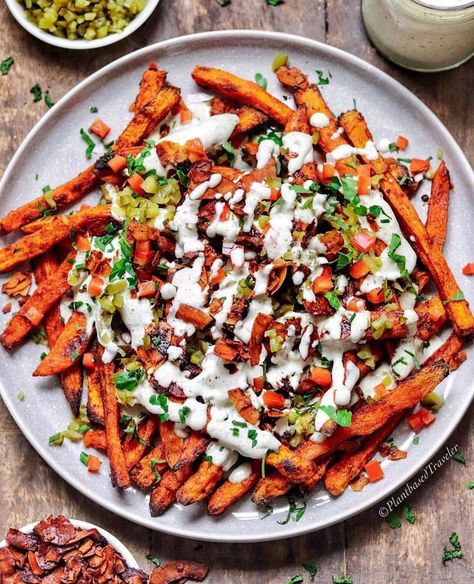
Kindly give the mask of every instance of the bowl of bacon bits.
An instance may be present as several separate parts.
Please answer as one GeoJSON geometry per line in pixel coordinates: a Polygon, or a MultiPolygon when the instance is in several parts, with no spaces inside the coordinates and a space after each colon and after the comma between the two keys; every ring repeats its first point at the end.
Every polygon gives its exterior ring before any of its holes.
{"type": "Polygon", "coordinates": [[[105,530],[87,522],[67,518],[61,515],[57,517],[50,516],[43,520],[28,525],[20,529],[10,528],[4,540],[0,542],[0,584],[20,584],[24,583],[37,584],[169,584],[173,582],[201,581],[206,578],[209,569],[203,564],[187,561],[173,561],[162,564],[154,557],[153,561],[157,566],[150,575],[140,570],[136,560],[126,547],[114,536],[105,530]]]}
{"type": "Polygon", "coordinates": [[[20,530],[12,528],[8,530],[5,540],[0,543],[0,583],[5,584],[18,584],[23,582],[57,584],[64,582],[73,583],[88,583],[141,584],[149,581],[148,575],[139,569],[137,562],[125,546],[115,537],[104,530],[86,522],[75,520],[70,520],[63,516],[50,516],[43,520],[26,526],[20,530]]]}

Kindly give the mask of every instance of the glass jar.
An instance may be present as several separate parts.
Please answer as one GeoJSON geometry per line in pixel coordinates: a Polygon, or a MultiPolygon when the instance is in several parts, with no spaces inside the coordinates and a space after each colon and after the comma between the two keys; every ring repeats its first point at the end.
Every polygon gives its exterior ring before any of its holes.
{"type": "Polygon", "coordinates": [[[419,71],[440,71],[453,68],[468,60],[474,53],[474,0],[362,0],[362,15],[367,33],[376,48],[386,57],[397,64],[407,68],[419,71]]]}

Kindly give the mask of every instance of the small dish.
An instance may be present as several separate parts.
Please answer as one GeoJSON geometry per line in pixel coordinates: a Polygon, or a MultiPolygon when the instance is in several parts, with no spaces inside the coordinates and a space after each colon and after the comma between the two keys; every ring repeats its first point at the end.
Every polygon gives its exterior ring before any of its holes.
{"type": "MultiPolygon", "coordinates": [[[[73,519],[68,519],[76,528],[89,529],[96,528],[101,534],[114,548],[123,558],[128,566],[131,568],[139,569],[139,566],[134,557],[125,545],[116,537],[104,529],[94,524],[85,521],[73,519]]],[[[19,529],[24,533],[29,534],[33,533],[33,528],[40,522],[33,522],[19,529]]],[[[4,538],[0,543],[0,547],[5,547],[7,544],[4,538]]]]}
{"type": "Polygon", "coordinates": [[[143,10],[120,32],[112,34],[100,39],[89,40],[81,39],[73,40],[56,36],[48,32],[41,29],[33,23],[28,20],[23,6],[16,0],[5,0],[6,4],[14,18],[24,29],[37,38],[53,46],[69,49],[78,50],[94,49],[113,44],[122,40],[138,29],[150,16],[157,6],[160,0],[148,0],[143,10]]]}

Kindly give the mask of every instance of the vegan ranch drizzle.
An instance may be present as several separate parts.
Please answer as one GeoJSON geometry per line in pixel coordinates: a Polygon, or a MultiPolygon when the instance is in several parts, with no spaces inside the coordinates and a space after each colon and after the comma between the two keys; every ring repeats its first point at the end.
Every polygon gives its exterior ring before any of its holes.
{"type": "Polygon", "coordinates": [[[388,58],[398,64],[411,69],[422,71],[438,71],[453,68],[468,60],[474,53],[474,2],[470,0],[362,0],[362,14],[367,33],[376,47],[388,58]]]}

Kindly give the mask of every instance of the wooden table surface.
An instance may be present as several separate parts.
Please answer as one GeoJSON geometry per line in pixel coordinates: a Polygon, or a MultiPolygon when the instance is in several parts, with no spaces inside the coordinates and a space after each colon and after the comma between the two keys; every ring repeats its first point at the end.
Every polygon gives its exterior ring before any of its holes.
{"type": "MultiPolygon", "coordinates": [[[[338,525],[310,535],[272,543],[240,545],[202,543],[160,534],[135,525],[102,509],[69,486],[48,467],[22,436],[3,404],[0,401],[0,458],[3,470],[0,485],[0,535],[10,526],[20,526],[51,513],[59,513],[94,522],[116,534],[131,550],[144,568],[151,568],[144,557],[151,552],[161,559],[188,558],[207,562],[211,568],[208,583],[286,583],[290,577],[301,573],[309,583],[308,575],[301,566],[303,562],[313,562],[319,567],[315,582],[330,583],[333,575],[347,574],[358,584],[415,582],[419,584],[456,583],[474,581],[474,533],[473,492],[464,487],[466,482],[474,479],[473,465],[474,449],[468,433],[474,429],[472,408],[448,443],[459,448],[466,458],[466,466],[451,460],[433,475],[427,483],[410,497],[417,518],[414,526],[405,521],[400,529],[391,529],[379,516],[376,508],[338,525]],[[453,530],[459,535],[466,558],[441,565],[442,550],[453,530]]],[[[474,60],[457,70],[433,75],[424,75],[403,70],[385,61],[373,48],[366,37],[361,20],[358,2],[343,0],[289,0],[277,7],[266,6],[265,0],[233,0],[228,7],[220,7],[215,0],[162,0],[157,10],[139,31],[117,45],[94,52],[70,52],[48,46],[30,36],[11,17],[4,2],[0,2],[0,60],[12,55],[16,60],[10,76],[0,78],[0,173],[29,130],[46,111],[43,103],[33,104],[29,89],[36,83],[49,87],[53,99],[57,99],[92,72],[123,55],[154,42],[180,35],[209,30],[246,28],[282,31],[301,35],[329,43],[359,56],[388,72],[415,93],[441,118],[470,159],[474,161],[472,90],[474,60]]]]}

